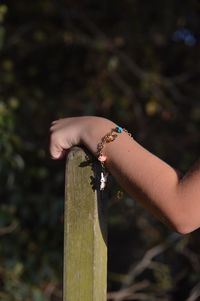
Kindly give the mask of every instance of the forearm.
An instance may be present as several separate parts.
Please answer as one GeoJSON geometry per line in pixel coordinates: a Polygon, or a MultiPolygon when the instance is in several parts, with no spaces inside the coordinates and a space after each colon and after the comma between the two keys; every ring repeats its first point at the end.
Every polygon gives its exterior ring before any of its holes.
{"type": "MultiPolygon", "coordinates": [[[[180,179],[175,169],[170,166],[144,148],[138,143],[124,132],[119,134],[116,140],[105,145],[104,152],[107,157],[106,166],[110,172],[121,186],[129,193],[131,197],[138,200],[154,214],[160,219],[181,233],[186,233],[195,227],[196,223],[198,224],[197,217],[200,221],[200,212],[189,224],[188,213],[194,216],[189,198],[190,183],[191,181],[189,176],[183,183],[180,179]]],[[[103,136],[117,125],[111,121],[105,120],[105,123],[101,123],[101,126],[98,127],[98,123],[92,130],[85,133],[84,140],[85,145],[89,148],[92,153],[96,155],[97,149],[97,145],[103,136]]]]}

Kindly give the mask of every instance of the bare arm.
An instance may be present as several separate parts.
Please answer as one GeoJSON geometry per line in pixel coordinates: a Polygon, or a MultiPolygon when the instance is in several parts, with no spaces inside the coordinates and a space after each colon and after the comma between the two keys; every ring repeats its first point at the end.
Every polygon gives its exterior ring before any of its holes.
{"type": "MultiPolygon", "coordinates": [[[[126,133],[122,132],[115,141],[107,144],[104,149],[104,153],[107,157],[106,166],[110,172],[121,186],[126,190],[128,194],[143,203],[144,206],[165,223],[180,233],[184,234],[192,231],[200,227],[200,164],[198,163],[181,179],[176,170],[144,148],[126,133]]],[[[96,156],[97,146],[103,136],[117,125],[110,120],[93,116],[88,118],[87,125],[81,135],[80,141],[96,156]]]]}

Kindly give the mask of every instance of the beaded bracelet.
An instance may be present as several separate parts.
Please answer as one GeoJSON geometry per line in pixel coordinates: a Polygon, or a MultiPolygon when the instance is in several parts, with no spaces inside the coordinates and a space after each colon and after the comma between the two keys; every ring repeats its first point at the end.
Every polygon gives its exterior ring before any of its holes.
{"type": "Polygon", "coordinates": [[[119,126],[117,126],[113,129],[103,137],[102,138],[100,143],[98,143],[97,148],[97,157],[98,159],[101,163],[102,169],[100,183],[100,190],[104,190],[105,187],[107,182],[107,178],[109,174],[108,170],[107,172],[105,166],[105,162],[107,159],[108,158],[104,155],[103,154],[103,149],[106,143],[109,143],[113,141],[117,138],[118,134],[122,133],[123,131],[127,133],[128,135],[132,137],[131,133],[129,133],[126,129],[119,126]]]}

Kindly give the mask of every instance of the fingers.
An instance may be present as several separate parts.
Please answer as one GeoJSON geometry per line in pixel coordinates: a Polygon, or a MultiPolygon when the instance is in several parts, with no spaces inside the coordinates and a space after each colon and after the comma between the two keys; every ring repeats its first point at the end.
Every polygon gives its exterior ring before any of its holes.
{"type": "Polygon", "coordinates": [[[60,159],[63,155],[63,151],[59,146],[52,142],[50,144],[50,152],[51,158],[55,160],[60,159]]]}
{"type": "Polygon", "coordinates": [[[54,130],[58,122],[57,120],[56,120],[52,122],[49,130],[50,130],[50,132],[51,134],[54,130]]]}
{"type": "Polygon", "coordinates": [[[63,127],[63,120],[65,119],[58,119],[60,120],[56,120],[52,122],[51,121],[51,125],[49,131],[50,129],[50,133],[53,133],[59,129],[63,127]]]}
{"type": "Polygon", "coordinates": [[[63,158],[65,151],[61,146],[57,139],[57,135],[53,132],[50,137],[50,144],[49,149],[51,157],[51,158],[55,160],[63,158]]]}
{"type": "Polygon", "coordinates": [[[62,133],[61,135],[62,124],[62,120],[64,119],[58,119],[60,120],[56,120],[51,123],[50,132],[50,144],[49,148],[50,154],[52,159],[56,160],[58,159],[62,159],[64,156],[65,158],[66,153],[68,153],[68,148],[66,144],[64,147],[63,141],[64,139],[62,133]]]}

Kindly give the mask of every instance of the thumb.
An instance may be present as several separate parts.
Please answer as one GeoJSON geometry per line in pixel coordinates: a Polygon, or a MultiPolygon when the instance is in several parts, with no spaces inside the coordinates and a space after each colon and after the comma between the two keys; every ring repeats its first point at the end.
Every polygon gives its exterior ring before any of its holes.
{"type": "Polygon", "coordinates": [[[63,158],[65,154],[65,150],[62,148],[60,144],[56,143],[54,139],[51,139],[50,142],[50,146],[49,150],[50,152],[51,158],[55,160],[63,158]]]}

